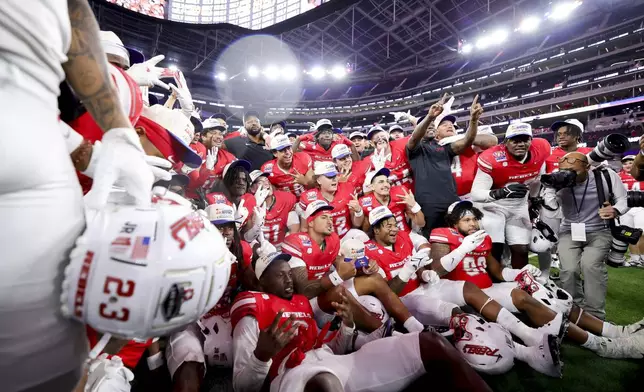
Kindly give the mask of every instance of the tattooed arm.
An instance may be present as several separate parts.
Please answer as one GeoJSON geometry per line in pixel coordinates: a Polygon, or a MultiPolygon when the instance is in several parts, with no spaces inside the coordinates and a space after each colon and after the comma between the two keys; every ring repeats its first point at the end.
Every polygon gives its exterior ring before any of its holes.
{"type": "Polygon", "coordinates": [[[119,102],[115,88],[111,82],[105,53],[103,52],[99,37],[99,27],[87,0],[67,0],[72,31],[72,39],[70,48],[67,54],[68,60],[63,66],[68,82],[93,118],[104,132],[114,128],[128,128],[132,127],[119,102]]]}
{"type": "Polygon", "coordinates": [[[325,276],[320,279],[312,280],[308,280],[308,272],[306,267],[296,267],[291,269],[294,283],[294,288],[296,293],[303,295],[310,299],[314,298],[325,292],[334,286],[333,285],[329,277],[325,276]]]}

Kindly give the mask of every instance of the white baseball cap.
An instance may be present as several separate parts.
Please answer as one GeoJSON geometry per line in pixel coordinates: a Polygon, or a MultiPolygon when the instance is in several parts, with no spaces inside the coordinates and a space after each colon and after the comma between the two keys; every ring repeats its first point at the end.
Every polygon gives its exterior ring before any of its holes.
{"type": "Polygon", "coordinates": [[[322,175],[328,177],[334,177],[338,174],[336,166],[333,162],[321,161],[317,161],[314,165],[314,175],[322,175]]]}
{"type": "Polygon", "coordinates": [[[380,175],[384,175],[387,177],[391,176],[390,175],[390,170],[384,167],[376,171],[371,171],[366,174],[365,179],[364,185],[365,187],[370,186],[372,182],[375,177],[380,175]]]}
{"type": "Polygon", "coordinates": [[[211,118],[213,117],[206,119],[202,124],[204,130],[213,129],[218,129],[222,131],[224,131],[227,129],[227,125],[223,119],[217,118],[211,118]]]}
{"type": "Polygon", "coordinates": [[[367,135],[364,133],[360,131],[355,131],[350,134],[349,139],[352,140],[356,137],[367,138],[367,135]]]}
{"type": "Polygon", "coordinates": [[[176,157],[189,166],[195,168],[200,166],[202,162],[201,157],[190,147],[194,134],[194,126],[188,117],[187,117],[179,110],[173,110],[160,105],[154,105],[149,107],[143,107],[142,116],[152,121],[165,129],[174,141],[178,142],[181,148],[181,157],[176,157]]]}
{"type": "Polygon", "coordinates": [[[447,121],[451,122],[454,126],[456,128],[458,127],[456,122],[456,118],[454,115],[450,114],[446,114],[444,115],[440,115],[435,119],[434,123],[434,127],[437,128],[443,121],[447,121]]]}
{"type": "Polygon", "coordinates": [[[327,119],[321,119],[316,123],[315,128],[316,129],[314,130],[319,131],[321,127],[323,127],[327,126],[331,128],[332,131],[333,126],[331,121],[327,119]]]}
{"type": "Polygon", "coordinates": [[[384,219],[387,219],[394,216],[392,212],[385,206],[379,206],[375,208],[369,213],[369,222],[371,226],[373,226],[384,219]]]}
{"type": "Polygon", "coordinates": [[[280,151],[284,149],[292,146],[292,144],[287,136],[283,134],[277,134],[271,138],[270,145],[270,149],[272,150],[276,150],[280,151]]]}
{"type": "Polygon", "coordinates": [[[349,147],[347,145],[343,144],[339,144],[335,146],[334,146],[332,150],[332,158],[334,159],[338,159],[343,158],[349,155],[351,155],[351,151],[349,147]]]}
{"type": "Polygon", "coordinates": [[[491,126],[489,125],[479,125],[477,130],[477,134],[482,135],[494,135],[494,133],[491,126]]]}
{"type": "Polygon", "coordinates": [[[566,119],[568,120],[554,122],[550,127],[553,132],[557,132],[558,129],[563,126],[570,125],[577,127],[580,131],[580,133],[584,133],[584,127],[582,123],[579,120],[575,119],[566,119]]]}
{"type": "Polygon", "coordinates": [[[404,132],[404,128],[403,130],[402,126],[396,124],[396,125],[391,126],[389,129],[389,133],[391,134],[393,132],[397,131],[405,133],[404,132]]]}
{"type": "Polygon", "coordinates": [[[283,260],[288,262],[292,256],[284,253],[276,252],[272,252],[257,259],[254,270],[255,270],[255,274],[258,279],[262,276],[263,273],[272,262],[279,260],[283,260]]]}
{"type": "Polygon", "coordinates": [[[624,156],[621,160],[621,162],[623,162],[629,160],[635,160],[636,156],[634,155],[628,155],[624,156]]]}
{"type": "Polygon", "coordinates": [[[473,203],[467,200],[460,200],[453,203],[449,206],[447,210],[447,214],[451,214],[456,206],[462,204],[466,207],[464,208],[471,208],[473,207],[473,203]]]}
{"type": "Polygon", "coordinates": [[[350,239],[341,243],[341,254],[344,256],[345,262],[354,261],[359,262],[363,266],[368,266],[369,262],[365,252],[365,246],[363,242],[356,239],[350,239]]]}
{"type": "Polygon", "coordinates": [[[233,207],[227,204],[219,203],[215,203],[217,204],[212,204],[206,207],[205,211],[208,217],[208,219],[212,224],[217,225],[234,222],[236,222],[234,215],[234,211],[233,207]]]}
{"type": "Polygon", "coordinates": [[[508,126],[505,134],[505,138],[509,139],[517,136],[526,135],[532,137],[532,128],[530,124],[520,122],[516,122],[511,124],[508,126]]]}
{"type": "Polygon", "coordinates": [[[320,211],[327,210],[333,210],[333,206],[329,205],[326,201],[322,200],[316,200],[309,203],[309,204],[306,208],[304,215],[304,218],[307,219],[314,215],[315,214],[320,211]]]}
{"type": "Polygon", "coordinates": [[[225,176],[228,170],[232,168],[238,166],[242,166],[248,173],[250,170],[251,166],[250,162],[242,159],[238,159],[229,163],[225,166],[223,170],[222,177],[226,177],[225,176]]]}
{"type": "Polygon", "coordinates": [[[377,125],[373,127],[369,129],[369,130],[367,133],[367,139],[370,140],[373,136],[374,135],[379,132],[387,132],[380,126],[377,125]]]}
{"type": "Polygon", "coordinates": [[[264,176],[268,177],[269,173],[262,172],[261,170],[253,170],[250,174],[249,172],[249,176],[251,180],[251,184],[255,182],[259,177],[264,176]]]}

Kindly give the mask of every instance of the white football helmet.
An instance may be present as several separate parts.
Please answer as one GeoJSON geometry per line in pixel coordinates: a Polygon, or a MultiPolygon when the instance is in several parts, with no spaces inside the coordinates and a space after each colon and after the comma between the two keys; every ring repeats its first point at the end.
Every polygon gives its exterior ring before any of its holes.
{"type": "Polygon", "coordinates": [[[228,368],[232,368],[233,364],[232,335],[232,323],[230,317],[223,317],[220,315],[214,315],[207,318],[205,316],[200,319],[198,323],[204,337],[203,351],[207,361],[210,366],[220,366],[228,368]]]}
{"type": "Polygon", "coordinates": [[[365,309],[371,313],[383,323],[386,323],[390,317],[388,313],[385,309],[381,301],[377,298],[373,296],[369,295],[362,295],[358,297],[358,301],[365,309]]]}
{"type": "Polygon", "coordinates": [[[526,271],[522,271],[515,279],[519,286],[519,288],[523,290],[552,310],[558,313],[562,313],[567,316],[569,314],[573,304],[573,299],[571,295],[564,290],[555,285],[551,280],[547,280],[546,285],[540,283],[526,271]]]}
{"type": "Polygon", "coordinates": [[[470,365],[479,372],[496,375],[505,373],[513,367],[515,355],[511,334],[498,324],[488,322],[478,316],[464,313],[453,316],[450,321],[450,328],[454,330],[453,343],[456,348],[470,365]]]}
{"type": "Polygon", "coordinates": [[[530,251],[537,253],[549,252],[553,244],[547,239],[545,237],[541,231],[537,228],[533,226],[531,234],[531,238],[529,246],[530,251]]]}
{"type": "Polygon", "coordinates": [[[200,214],[180,205],[153,204],[151,208],[139,208],[132,206],[109,205],[89,222],[85,231],[78,239],[70,257],[70,264],[66,267],[61,298],[63,314],[88,324],[98,331],[126,339],[137,338],[142,339],[169,334],[196,320],[217,303],[227,286],[231,267],[224,241],[218,230],[200,214]]]}

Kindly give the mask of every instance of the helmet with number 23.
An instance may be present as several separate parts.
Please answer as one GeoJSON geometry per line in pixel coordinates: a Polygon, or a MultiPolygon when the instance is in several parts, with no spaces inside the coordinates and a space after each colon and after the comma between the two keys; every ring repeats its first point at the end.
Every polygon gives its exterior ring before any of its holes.
{"type": "Polygon", "coordinates": [[[230,276],[231,261],[223,239],[218,230],[198,213],[185,206],[177,205],[154,204],[151,208],[112,205],[106,208],[88,223],[87,229],[77,241],[70,257],[70,264],[66,267],[61,298],[63,314],[88,324],[98,331],[122,338],[148,338],[167,334],[195,321],[217,303],[225,289],[230,276]]]}

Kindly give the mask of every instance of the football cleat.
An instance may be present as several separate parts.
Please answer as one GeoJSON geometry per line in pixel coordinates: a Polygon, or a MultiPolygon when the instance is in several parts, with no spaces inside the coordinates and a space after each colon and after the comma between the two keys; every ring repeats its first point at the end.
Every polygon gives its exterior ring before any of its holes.
{"type": "Polygon", "coordinates": [[[640,334],[622,338],[611,338],[599,337],[600,341],[600,345],[598,349],[594,350],[600,357],[619,359],[639,359],[644,358],[644,335],[640,334]]]}
{"type": "Polygon", "coordinates": [[[534,340],[527,342],[523,342],[528,346],[534,346],[542,343],[542,336],[547,335],[552,335],[557,337],[561,341],[565,335],[568,327],[568,321],[564,321],[562,313],[557,313],[554,319],[542,326],[538,328],[534,329],[534,340]]]}
{"type": "Polygon", "coordinates": [[[561,378],[563,373],[563,363],[561,359],[561,354],[560,339],[554,335],[544,335],[540,344],[532,347],[529,347],[527,357],[521,359],[535,370],[539,371],[541,373],[552,377],[561,378]]]}
{"type": "Polygon", "coordinates": [[[628,336],[635,334],[644,334],[644,319],[632,324],[624,326],[618,326],[619,331],[621,336],[627,337],[628,336]]]}
{"type": "Polygon", "coordinates": [[[393,319],[389,318],[384,322],[383,322],[379,328],[375,330],[368,334],[355,330],[352,341],[352,351],[356,351],[366,344],[375,340],[383,338],[392,336],[394,327],[393,319]]]}

